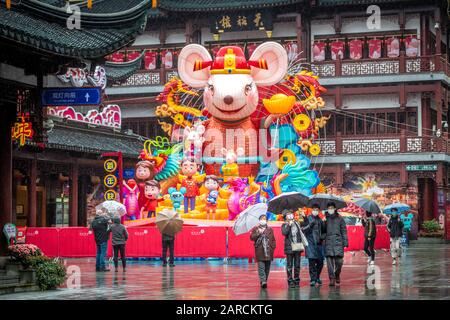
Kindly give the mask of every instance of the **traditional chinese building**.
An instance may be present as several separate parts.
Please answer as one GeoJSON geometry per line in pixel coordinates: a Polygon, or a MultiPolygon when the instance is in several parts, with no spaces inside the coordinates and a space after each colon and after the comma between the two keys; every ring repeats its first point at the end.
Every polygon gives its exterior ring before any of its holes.
{"type": "Polygon", "coordinates": [[[107,64],[124,70],[114,74],[106,91],[111,103],[119,103],[124,111],[124,126],[142,135],[162,134],[154,116],[157,94],[161,92],[164,84],[177,72],[177,53],[187,43],[199,43],[208,48],[213,55],[220,46],[235,44],[243,46],[249,56],[259,43],[270,40],[282,43],[291,55],[299,54],[306,67],[320,77],[321,84],[327,88],[325,113],[332,116],[326,127],[326,135],[321,138],[322,151],[316,162],[316,167],[320,165],[322,181],[334,192],[341,194],[376,194],[381,202],[401,201],[410,204],[417,215],[419,223],[450,213],[450,203],[448,159],[448,89],[449,85],[448,42],[448,18],[446,1],[403,1],[385,0],[363,1],[318,0],[202,1],[183,1],[161,0],[149,16],[150,24],[131,46],[109,56],[107,64]]]}
{"type": "Polygon", "coordinates": [[[7,10],[5,0],[0,0],[0,174],[2,178],[2,191],[0,195],[0,229],[6,221],[31,226],[82,225],[86,223],[87,196],[98,183],[96,176],[100,176],[102,162],[99,157],[104,151],[122,151],[126,159],[135,158],[139,152],[140,137],[122,133],[119,128],[103,129],[95,123],[76,123],[47,116],[46,106],[42,104],[41,94],[44,87],[71,87],[70,83],[64,84],[57,75],[73,69],[83,68],[94,81],[90,86],[101,86],[98,65],[103,63],[103,57],[129,45],[145,27],[151,2],[144,0],[121,1],[116,0],[100,3],[88,10],[86,1],[71,1],[77,8],[67,9],[65,1],[51,0],[37,1],[25,0],[12,3],[11,8],[7,10]],[[24,113],[34,133],[30,136],[29,127],[19,123],[16,127],[13,144],[11,128],[18,115],[24,113]],[[25,146],[19,147],[17,141],[25,138],[25,146]]]}

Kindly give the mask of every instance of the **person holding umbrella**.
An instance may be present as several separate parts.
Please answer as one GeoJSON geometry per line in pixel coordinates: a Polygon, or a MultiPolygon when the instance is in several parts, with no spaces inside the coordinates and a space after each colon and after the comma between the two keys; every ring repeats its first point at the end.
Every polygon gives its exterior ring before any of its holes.
{"type": "Polygon", "coordinates": [[[400,240],[401,240],[403,233],[404,224],[399,218],[398,212],[396,208],[392,208],[391,211],[392,215],[387,225],[387,229],[390,235],[390,250],[393,261],[392,262],[393,265],[396,265],[397,261],[401,254],[400,240]]]}
{"type": "Polygon", "coordinates": [[[320,278],[320,275],[324,265],[324,260],[323,241],[326,235],[325,222],[319,217],[320,207],[316,204],[312,206],[312,214],[308,216],[309,225],[304,231],[306,237],[308,242],[305,252],[309,262],[310,285],[313,286],[318,285],[322,285],[322,282],[320,278]]]}
{"type": "Polygon", "coordinates": [[[174,268],[174,248],[175,234],[182,230],[183,221],[175,210],[163,209],[157,216],[155,222],[156,225],[160,231],[162,236],[162,266],[167,266],[167,250],[169,250],[169,266],[174,268]]]}
{"type": "Polygon", "coordinates": [[[270,272],[271,262],[273,259],[274,251],[276,246],[276,242],[274,234],[273,229],[267,225],[267,214],[262,214],[259,218],[259,224],[252,229],[250,233],[250,240],[254,242],[255,251],[255,255],[258,265],[258,272],[261,288],[267,288],[267,284],[268,278],[270,272]]]}
{"type": "Polygon", "coordinates": [[[306,239],[301,230],[308,225],[308,221],[305,219],[302,224],[294,220],[294,215],[292,211],[288,209],[283,211],[283,217],[285,221],[281,227],[281,231],[285,238],[284,245],[284,252],[286,256],[286,268],[288,280],[288,284],[290,288],[300,287],[300,270],[301,252],[305,250],[305,248],[308,244],[306,239]]]}
{"type": "Polygon", "coordinates": [[[364,236],[365,238],[364,246],[364,250],[368,257],[368,262],[371,266],[372,265],[374,264],[375,256],[375,250],[374,248],[377,231],[376,228],[376,223],[372,213],[370,211],[366,211],[366,218],[362,219],[362,223],[365,228],[364,236]]]}
{"type": "Polygon", "coordinates": [[[105,272],[110,271],[106,266],[105,259],[106,259],[109,236],[111,231],[109,225],[110,219],[105,211],[97,209],[95,218],[92,222],[90,227],[93,231],[96,244],[96,272],[105,272]]]}
{"type": "MultiPolygon", "coordinates": [[[[347,230],[345,221],[339,214],[336,209],[336,204],[330,201],[327,205],[327,209],[325,225],[326,230],[325,245],[325,254],[327,261],[327,265],[330,281],[329,286],[340,285],[340,276],[343,264],[344,254],[344,248],[348,246],[347,230]]],[[[345,203],[342,207],[346,207],[345,203]]]]}

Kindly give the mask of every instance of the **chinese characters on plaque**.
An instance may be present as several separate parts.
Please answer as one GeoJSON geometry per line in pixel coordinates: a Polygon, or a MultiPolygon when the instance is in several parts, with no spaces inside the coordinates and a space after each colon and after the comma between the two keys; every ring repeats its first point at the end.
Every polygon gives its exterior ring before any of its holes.
{"type": "Polygon", "coordinates": [[[211,17],[210,26],[212,34],[216,34],[226,32],[238,31],[259,30],[273,30],[273,17],[270,11],[262,10],[260,11],[255,11],[232,13],[225,13],[215,16],[211,17]]]}

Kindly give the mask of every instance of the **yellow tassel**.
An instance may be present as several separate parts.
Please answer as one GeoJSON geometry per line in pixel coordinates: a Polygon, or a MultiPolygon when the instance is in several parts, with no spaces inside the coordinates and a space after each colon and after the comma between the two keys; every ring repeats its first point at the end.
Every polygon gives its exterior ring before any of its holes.
{"type": "Polygon", "coordinates": [[[88,0],[87,5],[88,9],[92,9],[92,0],[88,0]]]}
{"type": "Polygon", "coordinates": [[[152,0],[152,8],[156,8],[157,6],[157,0],[152,0]]]}
{"type": "Polygon", "coordinates": [[[6,5],[7,9],[10,9],[11,7],[11,0],[6,0],[6,5]]]}

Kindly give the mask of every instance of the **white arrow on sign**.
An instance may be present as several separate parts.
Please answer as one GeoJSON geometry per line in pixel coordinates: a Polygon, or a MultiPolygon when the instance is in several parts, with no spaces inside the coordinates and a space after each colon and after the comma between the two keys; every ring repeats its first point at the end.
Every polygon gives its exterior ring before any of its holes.
{"type": "Polygon", "coordinates": [[[89,96],[90,97],[89,93],[86,93],[85,98],[86,98],[86,102],[90,101],[89,100],[89,96]]]}

